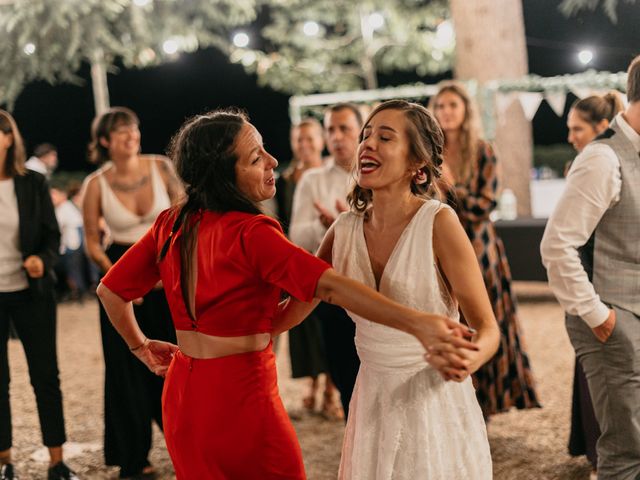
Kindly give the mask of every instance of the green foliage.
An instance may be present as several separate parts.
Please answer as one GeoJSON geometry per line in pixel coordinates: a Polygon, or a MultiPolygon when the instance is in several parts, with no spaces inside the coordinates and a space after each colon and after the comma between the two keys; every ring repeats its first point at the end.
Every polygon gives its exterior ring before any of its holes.
{"type": "Polygon", "coordinates": [[[572,161],[578,153],[568,144],[561,143],[563,144],[539,145],[535,145],[533,155],[533,167],[537,168],[544,167],[548,167],[555,172],[558,177],[562,177],[563,175],[564,169],[568,162],[572,161]]]}
{"type": "Polygon", "coordinates": [[[437,33],[437,26],[449,17],[448,1],[440,0],[426,2],[422,0],[364,0],[356,3],[351,0],[262,0],[261,6],[270,20],[260,33],[265,45],[242,48],[232,47],[231,61],[240,63],[251,73],[257,74],[259,83],[287,93],[302,94],[314,92],[340,91],[377,87],[377,72],[385,72],[414,70],[421,75],[439,73],[451,68],[454,45],[452,39],[437,33]],[[373,12],[383,15],[384,24],[377,29],[371,28],[368,20],[373,12]],[[319,27],[317,35],[306,35],[303,30],[305,22],[315,21],[319,27]]]}
{"type": "MultiPolygon", "coordinates": [[[[563,0],[559,7],[562,13],[568,16],[572,16],[578,13],[579,11],[587,9],[593,11],[600,6],[601,6],[613,23],[617,23],[617,7],[620,0],[563,0]]],[[[635,0],[624,0],[630,4],[635,3],[635,0]]]]}
{"type": "Polygon", "coordinates": [[[253,21],[255,17],[255,0],[151,0],[145,5],[139,6],[131,0],[17,0],[9,3],[0,3],[0,71],[4,72],[0,90],[0,103],[12,103],[26,83],[38,79],[43,79],[51,83],[80,81],[76,74],[83,62],[91,62],[98,54],[113,71],[113,63],[119,60],[127,67],[143,67],[168,61],[173,57],[163,52],[162,43],[171,38],[177,42],[178,51],[188,51],[211,46],[227,49],[229,28],[253,21]],[[36,47],[30,55],[27,45],[36,47]]]}

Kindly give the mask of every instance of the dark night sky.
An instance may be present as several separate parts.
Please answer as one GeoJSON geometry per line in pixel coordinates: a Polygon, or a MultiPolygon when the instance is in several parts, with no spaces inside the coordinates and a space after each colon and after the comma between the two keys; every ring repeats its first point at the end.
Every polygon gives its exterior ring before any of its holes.
{"type": "MultiPolygon", "coordinates": [[[[286,160],[291,156],[288,147],[288,96],[256,86],[255,78],[246,74],[240,65],[229,64],[222,54],[210,49],[182,56],[175,62],[146,70],[122,70],[118,75],[108,75],[111,105],[127,105],[140,115],[143,151],[151,153],[163,152],[172,134],[188,116],[220,106],[235,105],[246,109],[263,136],[268,149],[279,159],[286,160]]],[[[568,20],[557,10],[558,0],[523,0],[530,72],[545,76],[579,72],[585,69],[577,62],[576,53],[583,46],[590,46],[596,53],[591,68],[615,72],[624,70],[634,54],[640,53],[640,31],[637,27],[640,16],[640,3],[633,5],[622,2],[618,9],[620,21],[615,26],[600,12],[586,12],[568,20]]],[[[85,86],[60,85],[51,86],[43,82],[36,82],[27,86],[18,99],[13,112],[28,146],[47,141],[56,144],[59,149],[61,170],[92,170],[85,160],[90,124],[93,117],[93,100],[87,69],[81,75],[88,80],[85,86]]],[[[565,119],[558,118],[544,102],[533,122],[535,142],[540,144],[563,143],[566,137],[565,119]]],[[[380,78],[381,87],[417,81],[432,83],[440,78],[421,78],[413,74],[404,73],[380,78]]],[[[567,107],[574,98],[570,94],[567,107]]]]}

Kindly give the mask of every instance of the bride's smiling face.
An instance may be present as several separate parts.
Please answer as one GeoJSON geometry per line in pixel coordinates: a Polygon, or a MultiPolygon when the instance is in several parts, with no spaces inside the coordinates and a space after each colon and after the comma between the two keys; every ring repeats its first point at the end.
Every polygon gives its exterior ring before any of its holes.
{"type": "Polygon", "coordinates": [[[361,142],[358,148],[357,181],[361,188],[374,190],[398,183],[410,185],[413,174],[410,159],[410,153],[409,138],[407,134],[407,122],[403,111],[391,109],[381,111],[370,118],[363,130],[361,142]]]}

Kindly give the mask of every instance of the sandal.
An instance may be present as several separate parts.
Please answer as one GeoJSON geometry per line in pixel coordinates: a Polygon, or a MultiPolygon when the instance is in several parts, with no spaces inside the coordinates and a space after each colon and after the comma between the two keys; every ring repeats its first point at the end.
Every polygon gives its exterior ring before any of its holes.
{"type": "Polygon", "coordinates": [[[302,402],[303,409],[307,411],[312,412],[315,410],[316,400],[315,395],[310,395],[303,397],[302,402]]]}
{"type": "Polygon", "coordinates": [[[321,410],[321,414],[325,419],[330,420],[344,420],[344,412],[342,407],[338,401],[337,401],[333,391],[325,391],[323,395],[323,404],[321,410]]]}

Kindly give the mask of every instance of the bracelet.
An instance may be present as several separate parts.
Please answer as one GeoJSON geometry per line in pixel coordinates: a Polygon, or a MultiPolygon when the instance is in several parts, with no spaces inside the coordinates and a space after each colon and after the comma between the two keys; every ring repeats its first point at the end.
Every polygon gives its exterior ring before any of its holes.
{"type": "Polygon", "coordinates": [[[145,337],[144,341],[139,345],[135,347],[130,347],[130,351],[133,352],[141,348],[147,343],[148,339],[148,338],[145,337]]]}

